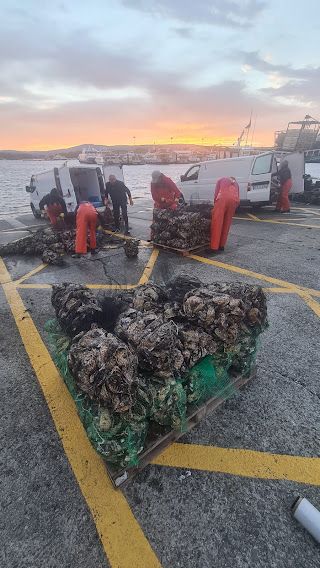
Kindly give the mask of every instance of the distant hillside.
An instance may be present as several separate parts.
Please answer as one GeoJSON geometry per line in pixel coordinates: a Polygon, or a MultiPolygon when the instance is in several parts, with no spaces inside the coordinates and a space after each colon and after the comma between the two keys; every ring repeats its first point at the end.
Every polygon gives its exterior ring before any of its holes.
{"type": "Polygon", "coordinates": [[[134,152],[138,153],[147,151],[155,148],[170,149],[174,151],[184,150],[186,149],[193,150],[201,148],[209,148],[212,146],[204,146],[192,144],[171,144],[149,145],[118,145],[110,146],[91,144],[82,144],[68,148],[58,148],[53,150],[43,151],[27,151],[5,150],[0,150],[0,159],[9,159],[13,160],[18,159],[47,159],[53,157],[58,154],[70,158],[76,158],[84,147],[92,147],[99,151],[105,152],[106,151],[112,151],[124,153],[130,152],[134,152]]]}

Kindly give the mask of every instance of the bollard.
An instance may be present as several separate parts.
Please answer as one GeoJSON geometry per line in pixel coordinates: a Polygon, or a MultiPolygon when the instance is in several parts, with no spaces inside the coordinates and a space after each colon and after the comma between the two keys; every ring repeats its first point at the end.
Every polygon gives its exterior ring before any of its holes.
{"type": "Polygon", "coordinates": [[[292,506],[292,510],[294,518],[309,532],[318,543],[320,543],[320,512],[305,498],[299,496],[294,502],[292,506]]]}

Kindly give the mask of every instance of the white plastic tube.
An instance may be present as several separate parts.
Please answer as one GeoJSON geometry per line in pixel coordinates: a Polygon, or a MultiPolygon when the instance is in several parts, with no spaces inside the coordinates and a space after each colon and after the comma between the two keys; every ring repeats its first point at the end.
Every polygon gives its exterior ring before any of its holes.
{"type": "Polygon", "coordinates": [[[301,523],[301,524],[313,537],[320,544],[320,513],[307,499],[302,497],[298,497],[292,506],[292,510],[294,518],[301,523]]]}

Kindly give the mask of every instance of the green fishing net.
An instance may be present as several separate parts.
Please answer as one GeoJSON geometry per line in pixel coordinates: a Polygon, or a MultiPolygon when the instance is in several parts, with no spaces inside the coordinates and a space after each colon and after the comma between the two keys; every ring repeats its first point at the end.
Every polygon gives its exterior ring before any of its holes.
{"type": "Polygon", "coordinates": [[[205,357],[186,373],[183,382],[187,397],[188,404],[200,404],[215,396],[226,398],[230,397],[235,391],[228,370],[231,363],[231,355],[217,356],[209,355],[205,357]]]}

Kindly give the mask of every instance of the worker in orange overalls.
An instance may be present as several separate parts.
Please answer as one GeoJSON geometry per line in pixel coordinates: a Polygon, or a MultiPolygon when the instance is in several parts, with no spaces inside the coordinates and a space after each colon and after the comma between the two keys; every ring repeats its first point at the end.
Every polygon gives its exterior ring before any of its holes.
{"type": "Polygon", "coordinates": [[[214,207],[212,212],[211,227],[211,248],[213,251],[224,250],[227,240],[230,227],[232,222],[232,218],[236,210],[240,203],[239,190],[238,184],[234,178],[225,177],[217,180],[214,197],[214,207]]]}
{"type": "Polygon", "coordinates": [[[292,187],[292,177],[291,172],[288,166],[288,160],[283,160],[280,165],[279,170],[280,187],[280,191],[275,211],[282,213],[290,213],[290,209],[289,192],[292,187]]]}
{"type": "Polygon", "coordinates": [[[89,231],[89,241],[91,254],[96,254],[96,229],[98,216],[98,212],[92,204],[88,202],[81,202],[76,209],[76,233],[75,252],[74,257],[79,257],[87,253],[87,247],[88,229],[89,231]]]}

